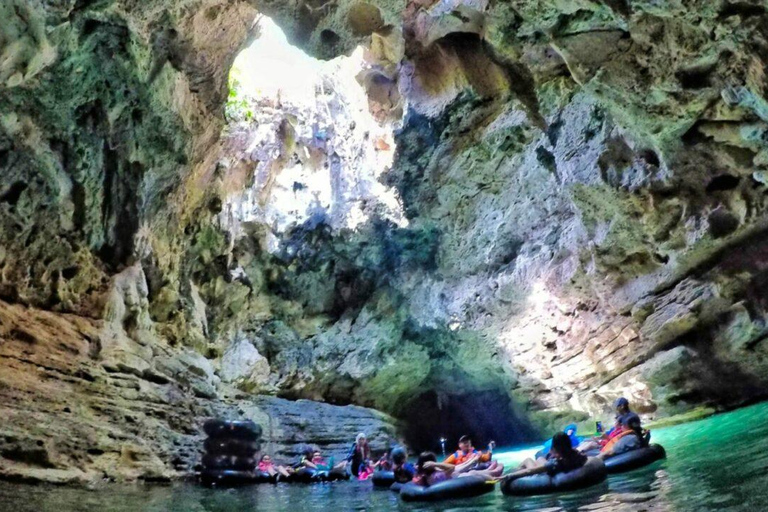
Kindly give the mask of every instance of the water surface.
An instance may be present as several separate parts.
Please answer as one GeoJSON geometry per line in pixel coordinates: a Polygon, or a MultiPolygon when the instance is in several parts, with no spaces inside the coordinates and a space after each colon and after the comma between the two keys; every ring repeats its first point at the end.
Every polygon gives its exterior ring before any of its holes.
{"type": "MultiPolygon", "coordinates": [[[[0,510],[16,512],[71,512],[75,511],[116,512],[130,511],[211,512],[287,511],[304,512],[325,510],[342,511],[362,510],[375,511],[537,511],[616,510],[618,503],[627,510],[666,510],[676,512],[725,511],[768,511],[768,402],[695,422],[654,431],[652,439],[666,447],[668,458],[642,469],[621,475],[610,476],[607,482],[584,491],[547,497],[529,498],[504,497],[499,491],[479,498],[424,505],[401,503],[396,495],[386,490],[374,490],[369,482],[341,482],[325,484],[292,484],[262,485],[230,490],[207,489],[191,484],[160,486],[131,486],[109,485],[97,490],[13,484],[0,482],[0,510]]],[[[498,458],[510,466],[535,452],[538,447],[522,447],[498,453],[498,458]]]]}

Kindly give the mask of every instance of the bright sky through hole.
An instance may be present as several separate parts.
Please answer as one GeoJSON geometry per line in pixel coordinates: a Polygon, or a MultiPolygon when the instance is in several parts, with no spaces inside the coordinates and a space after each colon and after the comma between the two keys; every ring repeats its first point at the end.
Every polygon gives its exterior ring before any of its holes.
{"type": "Polygon", "coordinates": [[[314,102],[316,81],[325,63],[313,58],[289,43],[280,28],[269,17],[263,16],[258,21],[261,35],[247,48],[240,53],[233,66],[231,77],[238,81],[243,91],[247,94],[259,97],[276,97],[279,90],[281,98],[301,103],[314,102]]]}
{"type": "MultiPolygon", "coordinates": [[[[253,185],[238,199],[233,199],[234,217],[240,222],[263,222],[278,234],[311,219],[321,219],[334,229],[353,228],[366,222],[373,211],[400,225],[407,225],[397,193],[380,182],[380,174],[392,165],[395,147],[391,124],[379,124],[371,113],[367,93],[356,77],[368,67],[363,46],[359,47],[350,55],[343,55],[329,61],[318,60],[290,44],[280,28],[270,18],[262,17],[258,20],[260,36],[237,56],[230,74],[232,93],[230,101],[234,114],[231,122],[241,141],[244,154],[249,162],[256,162],[253,185]],[[286,158],[279,156],[289,147],[291,154],[286,158]]],[[[270,242],[270,251],[278,247],[270,242]]]]}

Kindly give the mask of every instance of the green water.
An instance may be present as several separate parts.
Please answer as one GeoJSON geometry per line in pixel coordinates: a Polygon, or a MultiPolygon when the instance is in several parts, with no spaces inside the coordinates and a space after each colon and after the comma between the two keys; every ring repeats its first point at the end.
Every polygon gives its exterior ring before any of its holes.
{"type": "MultiPolygon", "coordinates": [[[[768,511],[768,402],[700,421],[654,431],[654,441],[666,447],[668,458],[645,468],[621,475],[610,476],[607,482],[585,491],[554,496],[522,499],[505,497],[498,491],[479,498],[425,505],[401,503],[395,494],[385,490],[373,490],[369,482],[346,482],[308,485],[296,484],[263,485],[231,490],[212,490],[189,484],[162,486],[108,486],[94,490],[0,483],[0,511],[24,512],[117,511],[230,512],[267,511],[368,510],[372,511],[395,510],[411,511],[480,510],[531,511],[543,509],[566,511],[587,510],[617,498],[637,499],[638,495],[653,496],[652,501],[628,505],[630,510],[709,511],[768,511]]],[[[507,464],[512,464],[532,454],[536,449],[528,447],[499,453],[499,458],[507,464]]]]}

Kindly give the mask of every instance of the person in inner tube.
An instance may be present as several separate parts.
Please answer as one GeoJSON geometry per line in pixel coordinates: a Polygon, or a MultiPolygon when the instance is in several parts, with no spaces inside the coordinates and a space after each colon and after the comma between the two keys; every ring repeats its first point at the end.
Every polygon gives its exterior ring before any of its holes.
{"type": "Polygon", "coordinates": [[[454,466],[454,472],[459,473],[463,473],[473,469],[486,470],[496,470],[498,463],[492,460],[493,450],[495,444],[492,440],[489,444],[488,451],[484,452],[478,450],[474,448],[470,436],[464,434],[459,440],[459,449],[443,461],[443,464],[454,466]]]}
{"type": "Polygon", "coordinates": [[[604,459],[616,455],[647,446],[648,442],[646,435],[646,431],[642,429],[639,417],[636,416],[629,419],[627,426],[623,428],[621,432],[610,440],[601,450],[597,457],[604,459]]]}
{"type": "Polygon", "coordinates": [[[621,397],[614,402],[614,406],[616,411],[616,420],[614,426],[604,434],[584,441],[576,448],[581,452],[585,452],[598,449],[602,449],[607,443],[627,429],[630,421],[635,421],[640,422],[639,416],[630,409],[628,399],[621,397]]]}
{"type": "Polygon", "coordinates": [[[407,462],[407,456],[405,450],[399,447],[393,450],[391,455],[395,482],[402,483],[406,483],[412,480],[416,474],[416,468],[411,463],[407,462]]]}
{"type": "Polygon", "coordinates": [[[362,432],[357,435],[354,443],[351,447],[346,460],[349,464],[349,469],[351,474],[356,477],[359,476],[359,472],[368,466],[368,462],[371,458],[371,454],[366,435],[362,432]]]}
{"type": "Polygon", "coordinates": [[[342,471],[345,469],[347,462],[343,461],[335,465],[333,456],[326,461],[319,450],[315,450],[313,451],[308,451],[305,455],[301,462],[301,466],[320,471],[325,471],[329,472],[334,471],[342,471]]]}
{"type": "Polygon", "coordinates": [[[554,476],[559,473],[570,472],[583,466],[587,462],[587,457],[574,449],[571,443],[569,436],[563,432],[558,432],[552,439],[551,447],[548,459],[541,458],[534,460],[529,458],[523,461],[518,470],[503,477],[503,479],[516,479],[537,474],[544,473],[554,476]]]}
{"type": "Polygon", "coordinates": [[[383,453],[381,457],[373,465],[374,469],[381,471],[391,471],[393,468],[393,462],[391,456],[392,449],[387,451],[383,453]]]}
{"type": "Polygon", "coordinates": [[[428,487],[453,478],[458,478],[470,476],[480,476],[489,481],[498,478],[501,474],[503,470],[503,466],[499,465],[495,470],[469,470],[460,474],[455,471],[459,466],[451,464],[436,462],[436,457],[434,453],[430,452],[423,452],[418,459],[416,467],[416,473],[412,481],[418,485],[428,487]]]}
{"type": "Polygon", "coordinates": [[[293,468],[288,467],[281,465],[275,466],[270,455],[268,454],[263,454],[259,462],[258,467],[258,471],[267,474],[272,477],[276,476],[278,474],[288,478],[292,472],[294,472],[293,468]]]}
{"type": "MultiPolygon", "coordinates": [[[[576,424],[569,424],[562,430],[567,434],[571,440],[572,447],[576,448],[580,445],[580,440],[576,434],[578,428],[576,424]]],[[[548,455],[551,447],[551,439],[546,441],[543,447],[542,451],[545,457],[548,455]]]]}

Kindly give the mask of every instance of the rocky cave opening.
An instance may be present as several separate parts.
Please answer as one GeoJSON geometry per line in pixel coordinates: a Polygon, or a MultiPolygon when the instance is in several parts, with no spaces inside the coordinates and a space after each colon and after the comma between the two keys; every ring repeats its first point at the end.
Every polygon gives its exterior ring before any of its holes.
{"type": "Polygon", "coordinates": [[[446,453],[450,453],[456,449],[458,439],[463,435],[470,435],[476,448],[485,450],[492,439],[500,448],[535,441],[538,437],[537,430],[524,415],[514,409],[505,390],[501,389],[468,392],[463,394],[446,392],[430,389],[416,397],[405,406],[402,415],[405,420],[404,436],[409,446],[417,451],[428,450],[440,454],[442,449],[440,439],[444,437],[446,453]]]}
{"type": "Polygon", "coordinates": [[[221,158],[230,166],[246,169],[244,188],[226,197],[222,222],[228,223],[235,239],[244,235],[237,229],[244,224],[257,222],[269,227],[268,240],[269,252],[281,252],[280,239],[293,229],[309,230],[325,226],[336,233],[343,229],[354,229],[373,218],[407,225],[396,190],[382,184],[380,178],[392,165],[395,152],[394,131],[398,123],[375,115],[365,86],[366,74],[370,66],[363,46],[329,60],[320,60],[291,45],[280,27],[267,16],[259,15],[256,19],[251,43],[238,54],[229,73],[229,93],[225,112],[228,123],[226,130],[227,146],[221,158]]]}

